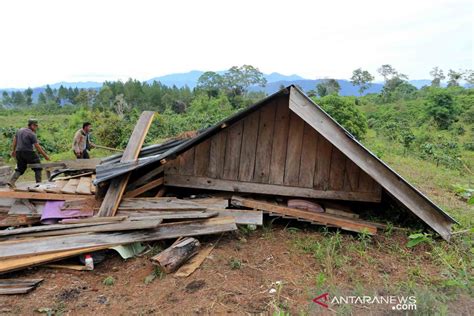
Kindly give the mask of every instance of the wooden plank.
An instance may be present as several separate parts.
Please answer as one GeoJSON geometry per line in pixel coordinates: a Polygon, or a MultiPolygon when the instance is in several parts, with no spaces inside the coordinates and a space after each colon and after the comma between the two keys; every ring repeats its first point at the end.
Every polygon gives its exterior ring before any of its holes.
{"type": "Polygon", "coordinates": [[[345,174],[346,158],[342,152],[336,148],[333,148],[331,157],[331,161],[329,181],[329,189],[338,191],[343,190],[344,184],[345,174]]]}
{"type": "Polygon", "coordinates": [[[55,181],[66,180],[75,179],[86,176],[89,176],[93,174],[93,172],[85,172],[75,175],[68,176],[56,177],[54,179],[55,181]]]}
{"type": "Polygon", "coordinates": [[[298,185],[301,187],[306,187],[311,188],[313,187],[316,162],[316,158],[318,139],[318,135],[316,131],[309,125],[305,123],[304,126],[303,139],[301,155],[301,162],[299,176],[299,180],[298,185]]]}
{"type": "Polygon", "coordinates": [[[239,165],[239,181],[251,181],[253,177],[255,166],[256,152],[256,148],[258,135],[259,119],[260,113],[259,111],[255,111],[243,119],[243,123],[242,142],[240,155],[241,157],[239,165]]]}
{"type": "Polygon", "coordinates": [[[263,212],[256,210],[251,210],[229,209],[222,209],[210,208],[206,211],[216,212],[220,217],[224,216],[225,217],[231,216],[235,219],[236,224],[247,225],[254,225],[263,226],[263,212]]]}
{"type": "Polygon", "coordinates": [[[59,269],[63,269],[79,271],[87,271],[90,269],[84,265],[65,264],[48,264],[43,266],[43,267],[48,268],[59,269]]]}
{"type": "Polygon", "coordinates": [[[346,159],[345,173],[344,186],[344,190],[349,191],[358,191],[358,184],[359,180],[360,168],[354,163],[349,159],[346,159]]]}
{"type": "Polygon", "coordinates": [[[79,200],[84,199],[84,195],[68,194],[43,193],[29,192],[7,191],[0,191],[0,198],[6,197],[11,198],[23,199],[44,200],[79,200]]]}
{"type": "Polygon", "coordinates": [[[63,251],[45,254],[38,255],[34,255],[29,257],[18,258],[2,259],[0,262],[0,273],[5,273],[14,271],[28,267],[34,266],[45,263],[52,262],[79,255],[85,253],[89,253],[95,251],[106,249],[109,247],[107,246],[98,247],[82,248],[73,250],[63,251]]]}
{"type": "Polygon", "coordinates": [[[320,190],[329,190],[330,185],[329,187],[330,168],[332,151],[333,147],[325,138],[318,134],[318,151],[317,153],[315,171],[313,188],[320,190]]]}
{"type": "Polygon", "coordinates": [[[300,168],[302,147],[304,127],[304,121],[295,114],[291,112],[290,115],[290,122],[288,138],[286,161],[285,162],[285,169],[284,184],[286,185],[297,186],[299,181],[299,174],[300,168]]]}
{"type": "Polygon", "coordinates": [[[70,179],[65,186],[61,189],[61,193],[68,194],[76,194],[76,190],[79,183],[79,179],[70,179]]]}
{"type": "Polygon", "coordinates": [[[30,216],[41,215],[38,211],[35,205],[32,204],[29,200],[25,199],[16,199],[14,203],[10,208],[8,215],[26,215],[30,216]]]}
{"type": "MultiPolygon", "coordinates": [[[[202,211],[151,211],[147,210],[143,211],[120,211],[120,210],[116,213],[119,215],[124,215],[128,217],[130,221],[142,220],[146,220],[163,219],[161,220],[170,219],[178,220],[189,219],[202,219],[215,217],[221,214],[217,211],[208,211],[210,210],[202,211]]],[[[239,223],[236,221],[237,225],[239,223]]]]}
{"type": "Polygon", "coordinates": [[[195,147],[192,147],[183,153],[178,157],[179,165],[179,174],[189,175],[193,175],[194,171],[194,165],[195,147]]]}
{"type": "Polygon", "coordinates": [[[377,227],[366,222],[362,223],[351,219],[323,213],[318,213],[290,208],[256,200],[245,199],[238,197],[232,197],[232,204],[239,206],[243,206],[267,211],[298,218],[302,218],[317,222],[326,225],[333,225],[342,228],[342,229],[357,232],[365,232],[372,235],[377,233],[377,227]]]}
{"type": "Polygon", "coordinates": [[[229,126],[227,137],[225,155],[224,162],[223,179],[230,179],[234,180],[238,179],[239,168],[240,160],[240,155],[242,139],[242,133],[243,121],[241,120],[229,126]]]}
{"type": "Polygon", "coordinates": [[[208,172],[208,176],[212,178],[222,178],[223,174],[225,155],[227,135],[227,130],[222,130],[215,135],[211,137],[211,142],[209,162],[208,172]]]}
{"type": "Polygon", "coordinates": [[[211,245],[209,245],[199,251],[198,254],[193,257],[185,264],[178,269],[174,274],[174,276],[179,277],[187,277],[197,270],[211,253],[215,246],[215,244],[211,245]]]}
{"type": "Polygon", "coordinates": [[[275,121],[274,134],[270,164],[270,170],[269,183],[274,184],[283,184],[285,171],[284,168],[286,160],[288,132],[289,128],[289,114],[288,102],[286,98],[279,98],[276,110],[275,121]]]}
{"type": "Polygon", "coordinates": [[[355,213],[349,212],[342,210],[334,208],[329,208],[328,206],[325,210],[326,213],[329,214],[345,217],[356,219],[360,218],[359,217],[359,215],[355,213]]]}
{"type": "Polygon", "coordinates": [[[164,180],[163,181],[163,177],[158,178],[158,179],[151,181],[143,186],[139,187],[132,191],[126,192],[124,196],[126,198],[133,198],[138,196],[163,184],[164,180]]]}
{"type": "Polygon", "coordinates": [[[338,148],[350,159],[375,180],[392,195],[437,232],[445,239],[449,241],[451,234],[451,225],[456,222],[437,207],[427,198],[414,188],[412,187],[398,175],[386,166],[374,156],[369,153],[365,148],[348,136],[346,132],[332,120],[322,110],[295,88],[290,88],[290,109],[301,117],[327,139],[338,148]]]}
{"type": "Polygon", "coordinates": [[[25,215],[17,215],[13,216],[7,216],[7,217],[0,220],[0,227],[20,226],[36,224],[40,222],[40,216],[38,215],[33,216],[25,215]]]}
{"type": "Polygon", "coordinates": [[[265,194],[286,196],[312,198],[344,200],[374,202],[380,202],[381,196],[372,192],[352,192],[324,190],[318,190],[307,188],[303,188],[280,185],[246,182],[199,177],[174,175],[169,177],[165,176],[165,185],[170,186],[194,188],[206,189],[223,191],[236,192],[256,193],[265,194]]]}
{"type": "Polygon", "coordinates": [[[270,174],[270,164],[272,152],[272,147],[274,135],[274,131],[276,108],[276,102],[268,104],[261,108],[260,113],[257,144],[256,149],[255,168],[253,177],[253,181],[263,183],[268,183],[270,174]]]}
{"type": "Polygon", "coordinates": [[[56,168],[79,169],[96,169],[96,166],[101,163],[101,159],[99,158],[92,158],[90,159],[65,160],[64,161],[54,162],[35,164],[29,164],[28,167],[31,168],[56,168]]]}
{"type": "Polygon", "coordinates": [[[210,151],[211,141],[212,140],[208,139],[207,140],[199,144],[195,147],[194,168],[194,175],[200,176],[204,176],[207,175],[208,168],[209,164],[210,151]]]}
{"type": "Polygon", "coordinates": [[[64,224],[58,224],[44,225],[20,228],[8,230],[4,230],[0,231],[0,237],[25,234],[31,233],[42,232],[48,231],[59,230],[74,228],[89,227],[89,226],[110,224],[106,222],[100,223],[90,223],[64,224]]]}
{"type": "Polygon", "coordinates": [[[54,186],[49,186],[51,187],[45,188],[45,190],[44,191],[48,193],[61,193],[61,189],[66,185],[68,181],[64,180],[57,180],[59,181],[54,181],[54,186]]]}
{"type": "Polygon", "coordinates": [[[128,216],[115,216],[113,217],[106,217],[108,218],[100,217],[79,218],[62,219],[59,223],[64,225],[67,224],[73,224],[77,225],[77,224],[98,223],[103,223],[116,222],[125,220],[128,216]]]}
{"type": "Polygon", "coordinates": [[[81,177],[77,186],[75,193],[78,194],[90,195],[92,194],[91,189],[91,184],[92,180],[91,177],[81,177]]]}
{"type": "MultiPolygon", "coordinates": [[[[79,249],[88,247],[113,246],[131,243],[175,238],[189,236],[195,236],[219,233],[227,231],[232,231],[237,229],[234,219],[230,217],[218,217],[209,219],[196,221],[161,224],[157,229],[153,229],[142,231],[106,233],[84,234],[68,235],[55,237],[34,239],[12,243],[0,243],[0,256],[2,259],[26,257],[48,253],[79,249]]],[[[0,264],[0,271],[3,263],[3,260],[0,264]]]]}
{"type": "Polygon", "coordinates": [[[82,224],[83,227],[60,229],[52,230],[48,231],[25,233],[20,236],[22,237],[39,237],[56,236],[77,234],[86,233],[109,232],[113,232],[135,230],[146,230],[154,228],[157,228],[162,221],[162,219],[153,219],[155,220],[139,221],[122,221],[114,223],[101,223],[89,224],[85,226],[82,224]]]}
{"type": "Polygon", "coordinates": [[[118,209],[123,211],[124,210],[130,210],[134,211],[139,210],[161,210],[176,211],[205,210],[207,207],[194,203],[189,200],[174,199],[168,198],[124,198],[120,205],[118,209]]]}
{"type": "Polygon", "coordinates": [[[366,173],[367,172],[361,171],[359,175],[358,187],[358,191],[363,192],[370,192],[372,191],[373,183],[373,179],[366,173]]]}
{"type": "Polygon", "coordinates": [[[31,286],[30,287],[26,287],[10,288],[0,288],[0,295],[6,295],[21,294],[25,294],[29,292],[35,288],[31,286]]]}
{"type": "MultiPolygon", "coordinates": [[[[127,162],[134,161],[137,159],[145,139],[147,133],[151,125],[155,113],[150,111],[144,111],[141,115],[133,131],[126,148],[121,158],[120,162],[127,162]]],[[[113,179],[112,179],[108,190],[98,213],[99,216],[114,216],[122,198],[125,189],[128,183],[130,173],[118,177],[113,179]]]]}
{"type": "Polygon", "coordinates": [[[21,285],[28,286],[35,286],[37,285],[45,279],[40,278],[38,279],[19,279],[15,278],[13,279],[0,279],[0,286],[17,286],[21,285]]]}

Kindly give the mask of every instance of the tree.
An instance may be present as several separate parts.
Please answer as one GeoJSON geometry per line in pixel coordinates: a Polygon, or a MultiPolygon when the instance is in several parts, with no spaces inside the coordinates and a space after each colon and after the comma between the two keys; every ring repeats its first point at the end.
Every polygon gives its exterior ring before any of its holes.
{"type": "Polygon", "coordinates": [[[318,102],[326,112],[353,135],[357,138],[360,139],[364,137],[367,131],[367,120],[363,113],[359,110],[355,103],[353,98],[342,97],[335,95],[328,95],[318,100],[318,102]]]}
{"type": "Polygon", "coordinates": [[[12,105],[11,98],[8,92],[7,91],[3,91],[2,94],[2,102],[4,106],[9,107],[12,105]]]}
{"type": "Polygon", "coordinates": [[[262,72],[261,72],[256,68],[250,65],[244,65],[240,67],[236,66],[231,67],[223,76],[223,86],[227,89],[230,96],[242,96],[247,92],[249,87],[253,85],[257,85],[263,87],[266,85],[266,80],[262,72]]]}
{"type": "Polygon", "coordinates": [[[469,69],[465,71],[464,75],[464,79],[468,84],[470,88],[474,87],[474,70],[470,69],[469,69]]]}
{"type": "Polygon", "coordinates": [[[317,92],[320,97],[322,97],[333,94],[338,95],[341,88],[337,80],[333,79],[327,79],[317,84],[316,89],[317,92]]]}
{"type": "Polygon", "coordinates": [[[389,64],[386,64],[377,69],[377,71],[384,79],[384,86],[382,90],[381,95],[382,99],[386,102],[390,101],[393,97],[392,96],[395,90],[402,84],[408,80],[408,76],[399,72],[389,64]]]}
{"type": "Polygon", "coordinates": [[[30,88],[28,88],[23,92],[24,94],[26,106],[30,107],[33,103],[32,94],[33,96],[33,90],[30,88]]]}
{"type": "Polygon", "coordinates": [[[371,82],[375,79],[373,75],[372,75],[367,71],[360,68],[359,68],[355,70],[354,70],[351,78],[351,82],[353,86],[359,86],[359,91],[360,95],[371,86],[371,82]]]}
{"type": "Polygon", "coordinates": [[[448,79],[449,77],[448,83],[448,87],[455,87],[459,86],[459,81],[462,79],[463,73],[462,71],[455,71],[451,69],[448,72],[448,79]]]}
{"type": "Polygon", "coordinates": [[[207,71],[200,76],[197,82],[197,89],[203,90],[207,93],[209,98],[214,97],[216,97],[219,93],[223,86],[223,77],[220,75],[216,73],[211,71],[207,71]]]}
{"type": "Polygon", "coordinates": [[[443,129],[447,129],[456,120],[458,113],[457,107],[455,105],[454,99],[452,95],[446,89],[436,88],[431,90],[428,96],[427,108],[427,112],[435,121],[439,128],[443,129]]]}
{"type": "Polygon", "coordinates": [[[434,67],[430,72],[430,74],[433,78],[431,85],[433,87],[440,87],[441,85],[441,81],[445,79],[446,77],[444,74],[443,70],[437,67],[434,67]]]}

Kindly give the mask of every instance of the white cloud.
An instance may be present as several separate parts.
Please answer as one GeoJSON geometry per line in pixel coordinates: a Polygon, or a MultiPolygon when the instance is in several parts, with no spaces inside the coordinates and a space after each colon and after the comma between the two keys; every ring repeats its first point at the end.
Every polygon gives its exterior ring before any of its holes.
{"type": "Polygon", "coordinates": [[[103,1],[51,1],[18,0],[2,2],[0,16],[1,44],[0,55],[0,87],[19,87],[34,86],[61,81],[124,79],[131,77],[143,80],[156,76],[195,69],[206,70],[223,70],[235,65],[251,64],[266,72],[276,71],[288,74],[296,73],[309,78],[324,77],[348,78],[354,68],[363,67],[374,73],[379,65],[386,62],[413,78],[426,78],[431,68],[435,65],[445,69],[473,68],[473,14],[472,1],[401,0],[388,2],[379,0],[353,1],[211,1],[103,1]]]}

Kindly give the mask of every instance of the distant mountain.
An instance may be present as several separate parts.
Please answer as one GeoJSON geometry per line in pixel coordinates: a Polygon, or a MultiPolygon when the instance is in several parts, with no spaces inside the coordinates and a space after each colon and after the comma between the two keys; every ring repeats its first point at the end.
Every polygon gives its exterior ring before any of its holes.
{"type": "MultiPolygon", "coordinates": [[[[97,88],[101,88],[103,84],[104,83],[88,81],[86,82],[61,82],[49,85],[53,89],[59,89],[61,85],[65,88],[75,88],[82,89],[97,88]]],[[[44,88],[47,86],[43,86],[44,88]]]]}
{"type": "MultiPolygon", "coordinates": [[[[303,80],[285,81],[287,80],[268,83],[265,88],[259,87],[252,87],[250,91],[265,91],[266,94],[271,94],[279,91],[281,87],[285,87],[291,84],[296,85],[301,88],[306,92],[316,89],[316,85],[325,80],[323,79],[310,80],[308,79],[301,79],[303,80]]],[[[341,88],[340,95],[345,96],[359,96],[358,86],[353,86],[351,82],[347,80],[337,80],[341,88]]],[[[371,93],[378,93],[383,89],[383,84],[379,83],[373,83],[370,88],[365,91],[363,95],[371,93]]]]}

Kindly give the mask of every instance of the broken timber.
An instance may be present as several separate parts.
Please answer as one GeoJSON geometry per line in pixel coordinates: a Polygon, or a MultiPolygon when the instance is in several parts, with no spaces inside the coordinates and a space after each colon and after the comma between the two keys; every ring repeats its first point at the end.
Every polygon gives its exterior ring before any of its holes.
{"type": "Polygon", "coordinates": [[[350,231],[368,233],[372,235],[377,233],[377,227],[366,222],[362,222],[338,216],[295,209],[294,209],[265,202],[237,197],[232,197],[232,204],[276,213],[293,217],[306,219],[324,225],[332,225],[350,231]]]}
{"type": "MultiPolygon", "coordinates": [[[[137,159],[145,139],[145,137],[151,125],[155,113],[150,111],[144,111],[141,115],[135,127],[125,150],[120,161],[121,163],[133,161],[137,159]]],[[[120,203],[129,179],[131,173],[127,173],[111,180],[111,183],[100,208],[98,215],[102,217],[109,216],[114,216],[120,203]]]]}
{"type": "Polygon", "coordinates": [[[157,255],[151,258],[152,262],[158,265],[164,272],[169,273],[176,271],[182,264],[192,257],[198,252],[200,248],[200,244],[198,240],[190,237],[180,240],[161,252],[157,255]]]}

